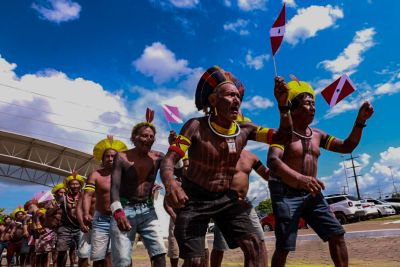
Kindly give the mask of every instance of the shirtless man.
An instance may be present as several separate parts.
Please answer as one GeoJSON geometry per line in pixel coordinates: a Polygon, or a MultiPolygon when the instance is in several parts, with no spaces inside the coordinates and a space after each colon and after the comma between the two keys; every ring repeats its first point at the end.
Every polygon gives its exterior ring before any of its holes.
{"type": "Polygon", "coordinates": [[[211,115],[189,120],[183,127],[177,138],[170,147],[168,152],[162,163],[161,176],[166,189],[166,197],[173,208],[178,208],[175,229],[175,236],[178,242],[180,253],[180,257],[184,259],[184,266],[201,266],[204,253],[204,240],[208,224],[211,217],[222,232],[230,248],[240,247],[244,251],[245,261],[245,266],[266,266],[262,259],[266,256],[262,241],[252,230],[251,223],[246,211],[239,202],[238,193],[230,189],[236,165],[242,150],[249,139],[269,143],[273,140],[280,143],[288,141],[291,134],[291,119],[287,109],[287,92],[286,87],[281,78],[276,78],[274,93],[281,108],[281,128],[276,132],[271,129],[259,127],[249,122],[236,123],[244,90],[235,79],[217,66],[207,70],[200,79],[196,91],[196,105],[199,110],[205,111],[211,115]],[[185,155],[187,150],[190,162],[186,177],[180,186],[176,181],[173,174],[175,164],[185,155]]]}
{"type": "MultiPolygon", "coordinates": [[[[252,170],[256,171],[264,180],[268,180],[269,176],[269,170],[264,166],[256,155],[246,150],[242,150],[239,160],[236,166],[236,171],[232,179],[231,189],[237,192],[239,197],[247,211],[249,217],[251,221],[252,227],[259,238],[264,241],[264,232],[263,230],[256,212],[250,201],[246,198],[249,187],[249,175],[252,170]]],[[[223,259],[224,251],[228,250],[229,248],[219,228],[216,226],[214,229],[214,242],[210,260],[211,267],[220,267],[223,259]]],[[[268,265],[267,257],[267,253],[265,253],[265,265],[268,265]]],[[[263,243],[263,249],[267,252],[264,242],[263,243]]]]}
{"type": "Polygon", "coordinates": [[[126,146],[122,141],[115,140],[110,135],[108,138],[103,140],[96,144],[93,153],[94,157],[97,161],[102,162],[102,168],[91,173],[84,188],[83,203],[83,219],[84,227],[88,227],[91,226],[91,250],[90,257],[93,262],[93,267],[104,266],[111,266],[111,255],[110,228],[111,218],[110,197],[111,175],[113,164],[113,160],[117,152],[121,152],[127,150],[126,146]],[[91,210],[95,199],[95,208],[94,217],[91,210]]]}
{"type": "Polygon", "coordinates": [[[111,177],[111,208],[114,219],[111,223],[111,239],[113,251],[112,256],[112,260],[113,266],[124,267],[131,265],[132,246],[136,233],[140,234],[146,247],[153,266],[166,266],[165,255],[166,251],[164,246],[159,223],[154,207],[152,199],[152,190],[160,164],[164,154],[158,151],[150,150],[155,140],[156,129],[151,122],[155,114],[148,109],[146,113],[146,122],[135,125],[132,130],[131,139],[135,147],[124,152],[117,153],[114,159],[114,165],[111,177]]]}
{"type": "Polygon", "coordinates": [[[12,259],[15,253],[17,263],[19,259],[20,264],[24,266],[25,262],[25,257],[26,257],[25,253],[21,253],[23,246],[24,238],[27,238],[28,236],[25,218],[26,211],[21,207],[13,210],[12,217],[16,218],[11,224],[9,238],[9,242],[7,250],[7,261],[8,267],[10,267],[12,259]]]}
{"type": "MultiPolygon", "coordinates": [[[[52,205],[53,208],[61,206],[60,205],[60,203],[64,197],[66,193],[65,183],[61,183],[54,186],[51,191],[54,197],[54,199],[52,205]]],[[[57,259],[58,255],[56,247],[55,247],[52,252],[52,257],[53,267],[57,267],[57,259]]]]}
{"type": "Polygon", "coordinates": [[[321,148],[335,152],[344,153],[351,153],[359,144],[365,123],[373,114],[373,108],[369,102],[364,102],[359,111],[351,132],[345,140],[338,139],[320,130],[309,127],[315,116],[315,94],[310,85],[304,82],[292,81],[288,83],[289,89],[289,99],[292,103],[291,114],[293,121],[293,133],[291,143],[285,146],[273,145],[269,148],[268,163],[271,172],[269,183],[273,209],[276,221],[275,233],[276,237],[276,248],[272,260],[272,267],[284,266],[289,252],[295,250],[296,241],[299,218],[302,217],[306,222],[319,236],[323,241],[328,241],[331,257],[336,266],[348,266],[348,256],[344,236],[345,231],[330,210],[328,205],[321,192],[324,187],[324,183],[317,179],[317,163],[321,148]]]}
{"type": "Polygon", "coordinates": [[[71,251],[76,250],[78,246],[81,233],[80,232],[80,227],[79,222],[77,218],[77,213],[78,201],[80,197],[81,189],[84,183],[84,178],[74,172],[73,174],[69,176],[64,179],[64,184],[66,185],[67,191],[66,195],[60,199],[60,206],[63,212],[62,217],[61,224],[57,231],[58,237],[56,248],[58,253],[57,259],[57,263],[58,267],[65,267],[67,260],[67,251],[70,251],[70,256],[71,266],[73,266],[73,260],[71,260],[71,251]]]}

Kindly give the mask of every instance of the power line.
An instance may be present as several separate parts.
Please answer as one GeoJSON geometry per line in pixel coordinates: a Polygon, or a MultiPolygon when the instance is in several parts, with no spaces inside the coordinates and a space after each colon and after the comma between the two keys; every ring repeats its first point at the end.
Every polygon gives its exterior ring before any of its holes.
{"type": "Polygon", "coordinates": [[[10,128],[1,127],[2,130],[9,131],[13,132],[17,134],[21,134],[22,131],[24,135],[25,134],[30,134],[42,137],[50,138],[54,139],[67,141],[74,142],[91,145],[93,146],[96,144],[80,140],[74,139],[65,138],[61,137],[57,137],[44,134],[30,131],[23,130],[10,128]]]}
{"type": "MultiPolygon", "coordinates": [[[[30,90],[26,90],[18,87],[3,83],[0,82],[0,86],[8,87],[9,88],[20,91],[25,93],[29,93],[35,95],[36,95],[47,98],[58,100],[62,102],[74,105],[81,107],[84,107],[92,110],[96,110],[102,112],[104,112],[104,110],[99,108],[74,102],[73,101],[65,100],[61,98],[44,94],[38,93],[30,90]]],[[[113,114],[117,114],[120,116],[131,120],[133,118],[139,120],[137,121],[142,121],[143,119],[144,118],[140,119],[138,117],[132,116],[126,116],[121,114],[117,112],[109,112],[113,114]]]]}
{"type": "MultiPolygon", "coordinates": [[[[14,106],[28,109],[36,111],[45,113],[62,117],[64,115],[57,113],[40,109],[35,108],[17,104],[15,103],[11,103],[6,101],[0,100],[0,102],[5,104],[14,106]]],[[[110,124],[105,124],[97,121],[85,120],[85,122],[87,122],[95,124],[113,128],[120,130],[131,131],[131,129],[118,127],[115,126],[110,124]]]]}
{"type": "MultiPolygon", "coordinates": [[[[14,114],[9,113],[2,111],[0,111],[0,113],[10,116],[18,117],[24,119],[41,122],[58,126],[68,128],[79,130],[89,132],[96,134],[102,135],[104,136],[110,134],[108,133],[107,133],[96,131],[86,129],[78,127],[56,123],[38,119],[35,119],[30,117],[14,114]]],[[[126,137],[118,136],[119,135],[114,135],[114,136],[119,138],[126,139],[126,137]]]]}

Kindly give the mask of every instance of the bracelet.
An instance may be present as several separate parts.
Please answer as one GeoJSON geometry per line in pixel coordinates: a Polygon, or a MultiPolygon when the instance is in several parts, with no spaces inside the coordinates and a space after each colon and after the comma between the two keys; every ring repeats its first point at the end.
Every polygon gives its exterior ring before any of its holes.
{"type": "Polygon", "coordinates": [[[113,216],[116,221],[119,221],[117,220],[123,217],[126,217],[125,213],[123,209],[118,209],[118,210],[114,212],[113,216]]]}
{"type": "Polygon", "coordinates": [[[113,214],[118,210],[121,209],[121,210],[123,209],[120,201],[114,201],[110,206],[111,210],[113,214]]]}
{"type": "Polygon", "coordinates": [[[286,113],[290,111],[291,107],[292,106],[290,101],[288,101],[287,105],[282,106],[278,105],[278,108],[281,113],[286,113]]]}
{"type": "Polygon", "coordinates": [[[361,123],[357,123],[356,121],[355,126],[355,127],[362,128],[366,127],[367,125],[364,123],[365,124],[361,123]]]}

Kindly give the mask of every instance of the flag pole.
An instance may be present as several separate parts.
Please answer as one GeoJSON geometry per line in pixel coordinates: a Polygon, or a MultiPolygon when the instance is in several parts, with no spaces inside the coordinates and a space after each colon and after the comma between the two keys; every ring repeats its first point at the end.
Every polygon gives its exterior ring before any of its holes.
{"type": "Polygon", "coordinates": [[[275,77],[279,76],[277,74],[277,70],[276,65],[275,56],[272,56],[273,60],[274,69],[275,77]]]}

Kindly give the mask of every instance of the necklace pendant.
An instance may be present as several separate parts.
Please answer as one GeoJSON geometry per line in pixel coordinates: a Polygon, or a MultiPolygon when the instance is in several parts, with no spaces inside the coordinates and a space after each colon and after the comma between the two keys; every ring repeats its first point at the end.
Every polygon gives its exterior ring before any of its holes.
{"type": "Polygon", "coordinates": [[[230,138],[228,139],[226,139],[228,147],[229,153],[235,153],[237,152],[236,148],[236,144],[234,139],[230,138]]]}

